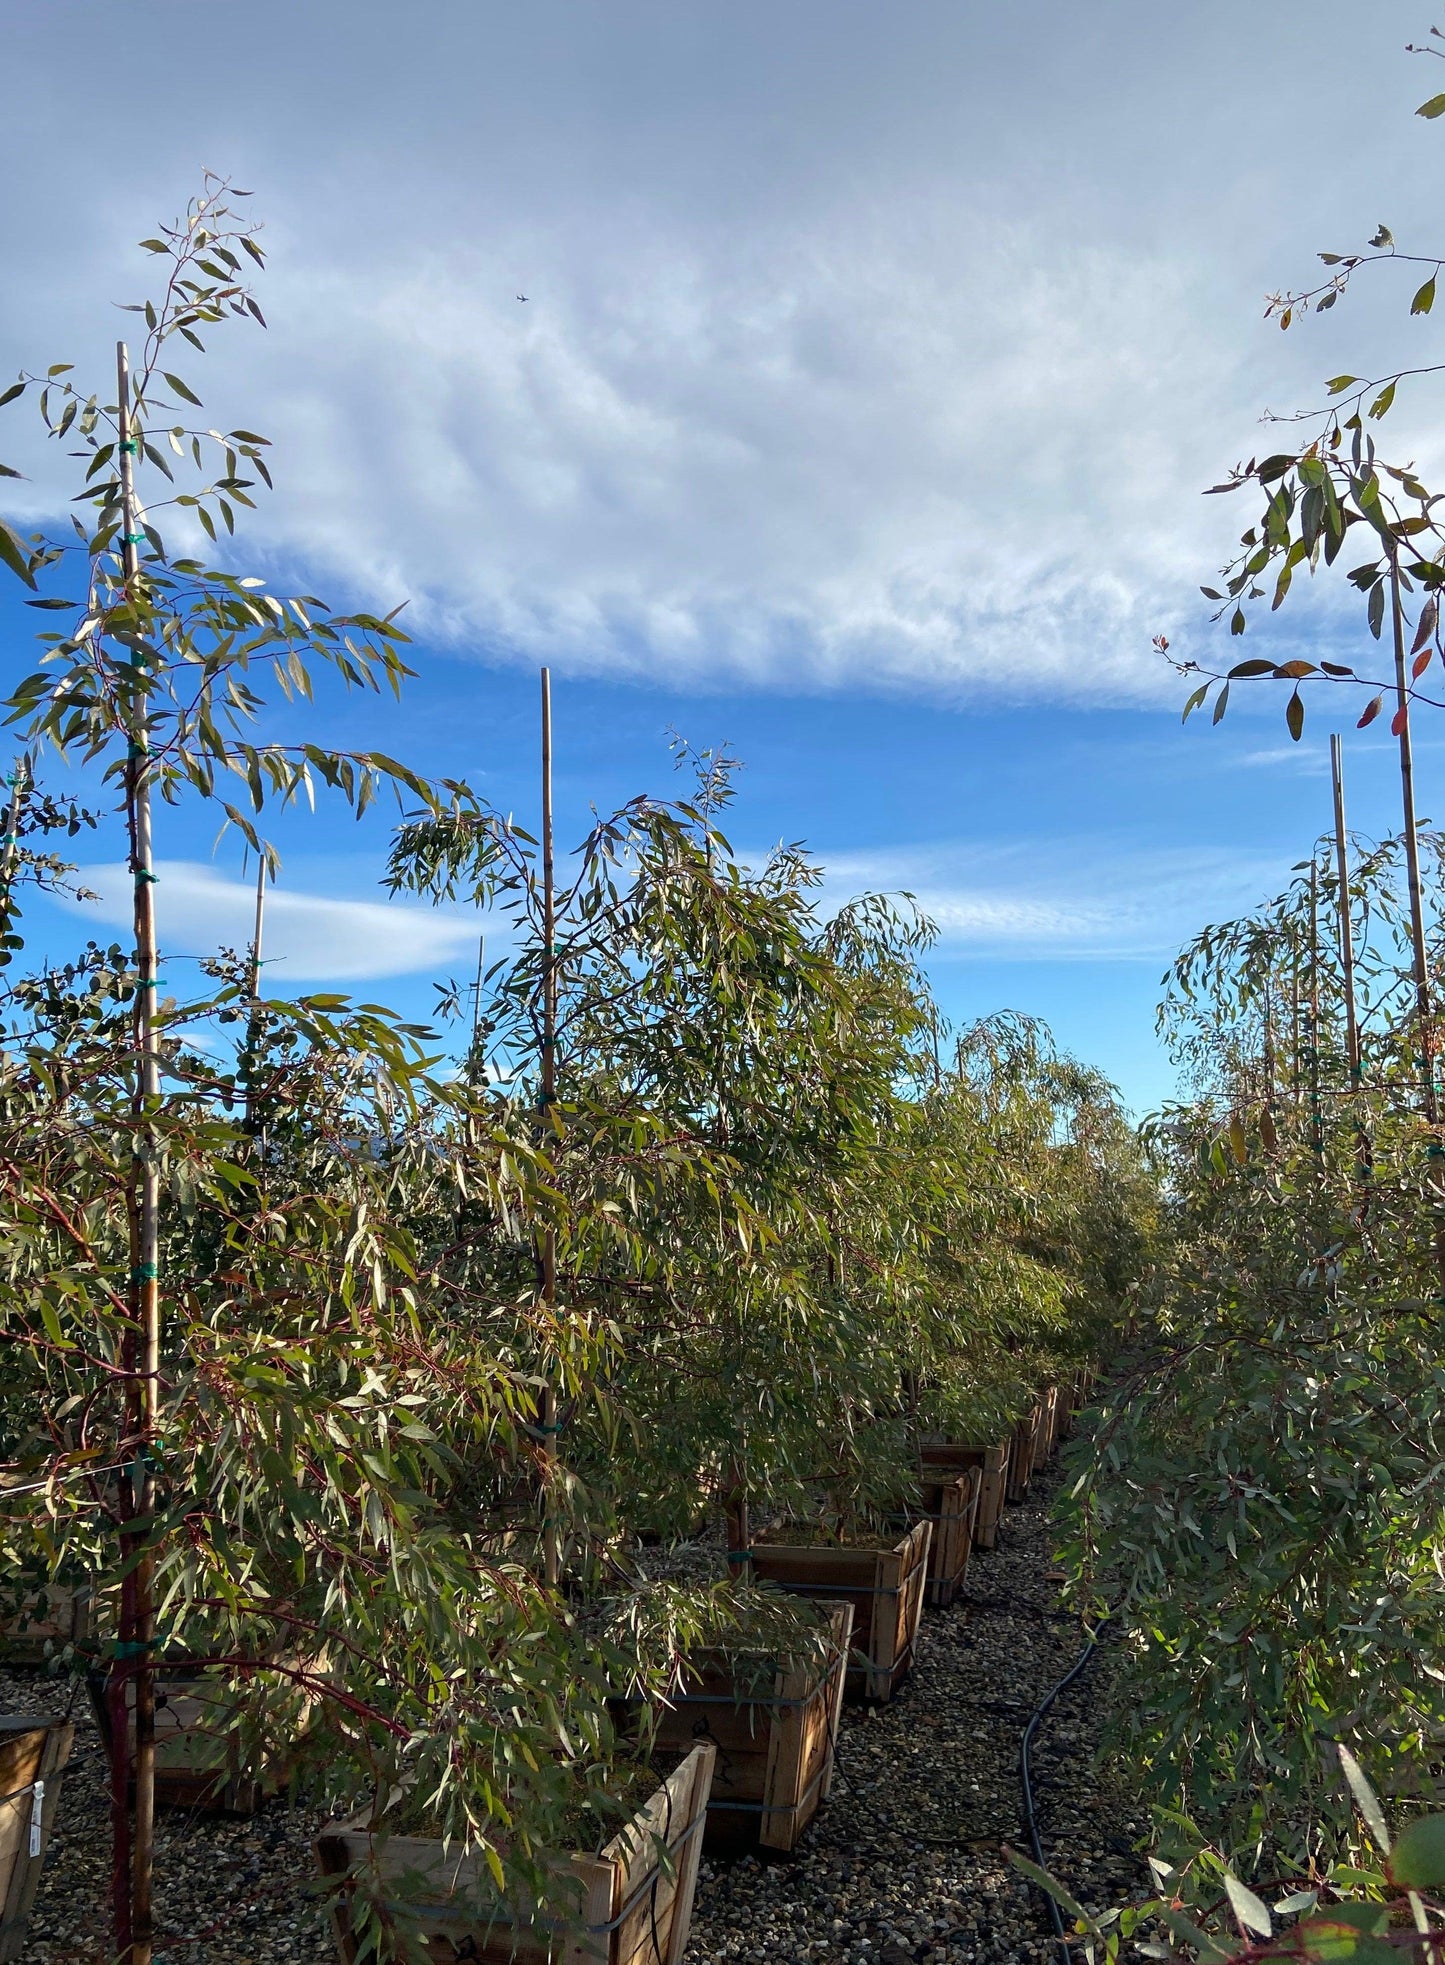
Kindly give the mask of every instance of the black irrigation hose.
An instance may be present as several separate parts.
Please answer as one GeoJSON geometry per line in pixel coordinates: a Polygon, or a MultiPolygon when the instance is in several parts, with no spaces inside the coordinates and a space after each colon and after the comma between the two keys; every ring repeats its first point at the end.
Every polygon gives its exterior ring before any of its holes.
{"type": "MultiPolygon", "coordinates": [[[[1084,1671],[1097,1650],[1100,1635],[1113,1613],[1107,1613],[1089,1633],[1083,1650],[1065,1675],[1057,1681],[1030,1715],[1022,1736],[1020,1755],[1020,1776],[1022,1791],[1024,1819],[1034,1861],[1040,1869],[1047,1868],[1039,1832],[1030,1767],[1031,1747],[1040,1724],[1058,1698],[1084,1671]]],[[[1063,1965],[1072,1965],[1070,1943],[1058,1902],[1050,1893],[1047,1902],[1063,1965]]]]}

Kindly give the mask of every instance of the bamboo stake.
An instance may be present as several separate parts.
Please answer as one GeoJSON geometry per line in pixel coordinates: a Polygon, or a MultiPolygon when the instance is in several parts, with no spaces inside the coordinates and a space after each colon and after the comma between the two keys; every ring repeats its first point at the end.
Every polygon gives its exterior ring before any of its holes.
{"type": "Polygon", "coordinates": [[[1361,1058],[1357,1008],[1352,919],[1350,899],[1343,773],[1342,741],[1339,733],[1332,733],[1330,743],[1333,792],[1335,846],[1338,889],[1339,935],[1346,1021],[1346,1050],[1351,1089],[1358,1088],[1361,1075],[1361,1058]]]}
{"type": "Polygon", "coordinates": [[[1434,1071],[1433,1017],[1428,965],[1413,779],[1413,764],[1403,610],[1400,591],[1397,549],[1391,548],[1390,575],[1396,679],[1397,716],[1406,860],[1411,922],[1412,947],[1424,1114],[1431,1127],[1438,1123],[1438,1105],[1434,1071]]]}
{"type": "Polygon", "coordinates": [[[17,759],[14,771],[7,780],[11,793],[5,827],[3,860],[0,864],[0,883],[3,887],[4,912],[9,913],[10,896],[19,849],[19,823],[29,783],[30,770],[28,757],[17,759]]]}
{"type": "Polygon", "coordinates": [[[1432,1134],[1427,1150],[1432,1166],[1431,1184],[1435,1189],[1436,1221],[1433,1242],[1442,1300],[1445,1304],[1445,1223],[1440,1220],[1440,1199],[1433,1169],[1442,1156],[1434,1062],[1435,1043],[1414,792],[1407,663],[1397,547],[1392,545],[1389,558],[1392,620],[1396,682],[1397,716],[1404,830],[1409,898],[1423,1112],[1432,1134]]]}
{"type": "Polygon", "coordinates": [[[481,1036],[481,1009],[485,969],[486,936],[484,932],[479,938],[479,950],[476,980],[473,988],[474,1004],[471,1047],[468,1070],[468,1084],[474,1087],[481,1073],[481,1061],[479,1053],[481,1036]]]}
{"type": "Polygon", "coordinates": [[[1312,1142],[1317,1160],[1323,1157],[1324,1145],[1320,1084],[1319,1026],[1320,1022],[1318,909],[1318,859],[1312,855],[1310,872],[1309,991],[1308,1013],[1309,1027],[1309,1070],[1312,1142]]]}
{"type": "Polygon", "coordinates": [[[248,1135],[255,1133],[255,1105],[256,1075],[261,1033],[260,994],[267,866],[264,853],[259,856],[249,982],[250,1009],[248,1023],[245,1098],[245,1128],[248,1135]]]}
{"type": "MultiPolygon", "coordinates": [[[[552,730],[550,670],[541,669],[541,755],[543,898],[543,969],[541,1103],[544,1126],[551,1128],[556,1090],[556,1022],[557,1018],[555,890],[552,795],[552,730]]],[[[548,1369],[539,1404],[539,1427],[542,1437],[543,1489],[543,1551],[544,1581],[551,1588],[560,1582],[559,1538],[553,1512],[553,1486],[557,1453],[556,1391],[548,1369]]],[[[548,1313],[556,1306],[556,1230],[549,1224],[543,1232],[541,1248],[543,1306],[548,1313]]]]}
{"type": "MultiPolygon", "coordinates": [[[[159,1180],[151,1119],[161,1091],[155,1005],[158,983],[148,735],[149,653],[139,632],[131,632],[130,735],[126,777],[127,822],[133,878],[137,977],[133,1029],[137,1068],[133,1113],[135,1131],[130,1182],[131,1248],[130,1312],[135,1327],[125,1346],[126,1430],[132,1467],[122,1478],[122,1510],[129,1523],[154,1513],[154,1463],[160,1347],[159,1262],[159,1180]]],[[[133,1564],[121,1585],[120,1640],[111,1679],[114,1756],[119,1765],[119,1813],[125,1814],[126,1680],[134,1680],[134,1827],[128,1893],[117,1905],[117,1938],[121,1965],[151,1965],[153,1938],[152,1897],[155,1750],[153,1558],[141,1535],[122,1529],[122,1553],[133,1564]]],[[[128,350],[117,343],[118,451],[122,514],[122,566],[127,603],[137,605],[140,533],[134,485],[137,445],[132,418],[128,350]]]]}

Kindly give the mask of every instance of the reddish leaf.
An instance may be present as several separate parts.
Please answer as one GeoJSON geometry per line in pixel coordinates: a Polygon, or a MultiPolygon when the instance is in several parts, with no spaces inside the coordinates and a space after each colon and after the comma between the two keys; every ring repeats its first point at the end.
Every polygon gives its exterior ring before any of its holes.
{"type": "Polygon", "coordinates": [[[1383,693],[1373,698],[1358,721],[1357,728],[1365,728],[1380,714],[1383,703],[1383,693]]]}
{"type": "Polygon", "coordinates": [[[1408,721],[1408,704],[1399,708],[1392,720],[1391,731],[1396,737],[1400,736],[1406,728],[1408,721]]]}
{"type": "Polygon", "coordinates": [[[1429,666],[1433,656],[1433,651],[1425,648],[1415,659],[1412,670],[1412,679],[1418,680],[1429,666]]]}

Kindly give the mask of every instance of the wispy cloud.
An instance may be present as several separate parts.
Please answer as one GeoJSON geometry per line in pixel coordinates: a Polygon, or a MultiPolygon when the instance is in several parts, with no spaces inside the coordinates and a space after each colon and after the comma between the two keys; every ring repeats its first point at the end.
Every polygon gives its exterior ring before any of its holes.
{"type": "MultiPolygon", "coordinates": [[[[283,992],[294,982],[323,980],[342,984],[403,975],[439,973],[464,954],[476,952],[477,919],[411,906],[301,892],[281,886],[267,891],[264,946],[271,984],[283,992]]],[[[158,899],[163,954],[206,956],[223,946],[243,949],[251,944],[254,914],[254,887],[225,875],[203,862],[160,861],[158,899]]],[[[132,917],[132,880],[124,865],[111,863],[82,867],[77,878],[100,898],[92,902],[68,902],[69,907],[97,922],[128,930],[132,917]]]]}
{"type": "Polygon", "coordinates": [[[1042,840],[1004,847],[950,841],[876,854],[824,854],[827,893],[836,903],[865,890],[909,892],[939,931],[938,956],[1019,960],[1100,959],[1154,960],[1170,955],[1208,920],[1230,918],[1272,893],[1287,875],[1287,857],[1231,853],[1223,850],[1143,849],[1116,841],[1042,840]]]}

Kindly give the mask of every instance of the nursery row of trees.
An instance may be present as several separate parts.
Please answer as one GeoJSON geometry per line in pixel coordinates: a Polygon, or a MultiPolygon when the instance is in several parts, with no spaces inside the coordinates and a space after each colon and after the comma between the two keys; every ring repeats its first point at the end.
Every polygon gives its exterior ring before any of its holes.
{"type": "MultiPolygon", "coordinates": [[[[1088,1357],[1116,1321],[1149,1228],[1152,1189],[1110,1088],[1016,1018],[949,1034],[919,968],[930,931],[906,903],[870,897],[828,913],[800,848],[742,864],[719,827],[734,786],[727,758],[701,756],[690,800],[636,800],[599,824],[565,864],[460,783],[433,783],[383,754],[335,751],[300,734],[323,675],[345,692],[401,688],[407,640],[394,617],[337,613],[166,543],[229,535],[269,474],[263,437],[196,427],[197,391],[166,365],[225,319],[257,313],[243,269],[263,256],[233,192],[217,180],[149,247],[164,274],[133,369],[91,393],[62,365],[14,384],[81,464],[72,526],[31,536],[0,526],[0,552],[40,616],[42,661],[7,698],[20,747],[3,853],[4,1035],[0,1053],[0,1560],[10,1613],[65,1588],[91,1593],[91,1646],[117,1738],[135,1725],[135,1812],[122,1751],[114,1773],[115,1951],[144,1965],[152,1945],[150,1790],[155,1662],[185,1653],[233,1684],[250,1755],[301,1746],[310,1791],[344,1809],[365,1796],[481,1850],[504,1895],[546,1893],[545,1851],[575,1844],[578,1800],[608,1832],[617,1696],[665,1694],[690,1647],[717,1640],[806,1642],[809,1614],[749,1585],[746,1552],[760,1512],[845,1539],[909,1503],[920,1439],[997,1437],[1043,1383],[1088,1357]],[[266,999],[248,952],[218,951],[189,993],[167,961],[166,891],[151,842],[223,823],[262,856],[267,811],[320,792],[364,810],[389,790],[402,809],[389,874],[395,890],[475,902],[506,922],[505,953],[481,982],[468,1057],[453,1069],[432,1032],[334,994],[266,999]],[[66,884],[63,840],[120,821],[136,894],[134,947],[89,944],[63,964],[27,961],[26,894],[66,884]],[[643,1586],[636,1550],[726,1516],[730,1558],[710,1581],[643,1586]]],[[[404,1915],[376,1907],[378,1956],[406,1944],[404,1915]]]]}
{"type": "MultiPolygon", "coordinates": [[[[1188,1090],[1146,1129],[1165,1199],[1158,1262],[1141,1306],[1139,1355],[1105,1402],[1074,1525],[1081,1573],[1115,1590],[1126,1642],[1117,1709],[1117,1744],[1163,1781],[1166,1892],[1209,1925],[1172,1934],[1200,1957],[1271,1950],[1269,1913],[1222,1889],[1224,1860],[1266,1878],[1291,1870],[1309,1886],[1290,1908],[1312,1903],[1340,1859],[1336,1888],[1388,1895],[1379,1859],[1389,1840],[1345,1747],[1408,1815],[1437,1798],[1445,1681],[1439,1635],[1445,1604],[1445,1365],[1445,1144],[1439,1075],[1445,840],[1415,822],[1414,723],[1437,708],[1445,545],[1440,509],[1409,452],[1386,455],[1385,425],[1441,366],[1413,354],[1385,373],[1333,376],[1316,407],[1270,417],[1280,448],[1239,463],[1213,491],[1251,495],[1258,511],[1208,597],[1241,636],[1263,602],[1294,607],[1309,576],[1344,575],[1363,616],[1359,636],[1320,616],[1306,651],[1283,660],[1256,654],[1222,669],[1170,655],[1194,686],[1184,717],[1209,704],[1216,725],[1241,686],[1283,682],[1289,734],[1300,741],[1310,689],[1394,740],[1402,789],[1399,835],[1374,844],[1345,834],[1341,739],[1332,739],[1337,821],[1280,897],[1244,919],[1204,931],[1170,969],[1160,1021],[1188,1090]]],[[[1270,298],[1268,313],[1286,330],[1335,307],[1361,280],[1404,279],[1417,335],[1429,327],[1441,257],[1401,245],[1383,223],[1365,248],[1323,252],[1319,280],[1270,298]]],[[[1385,1929],[1366,1918],[1320,1936],[1331,1957],[1363,1956],[1385,1929]]],[[[1445,95],[1432,95],[1417,111],[1430,124],[1445,114],[1445,95]]],[[[1445,55],[1440,29],[1417,54],[1445,55]]]]}

